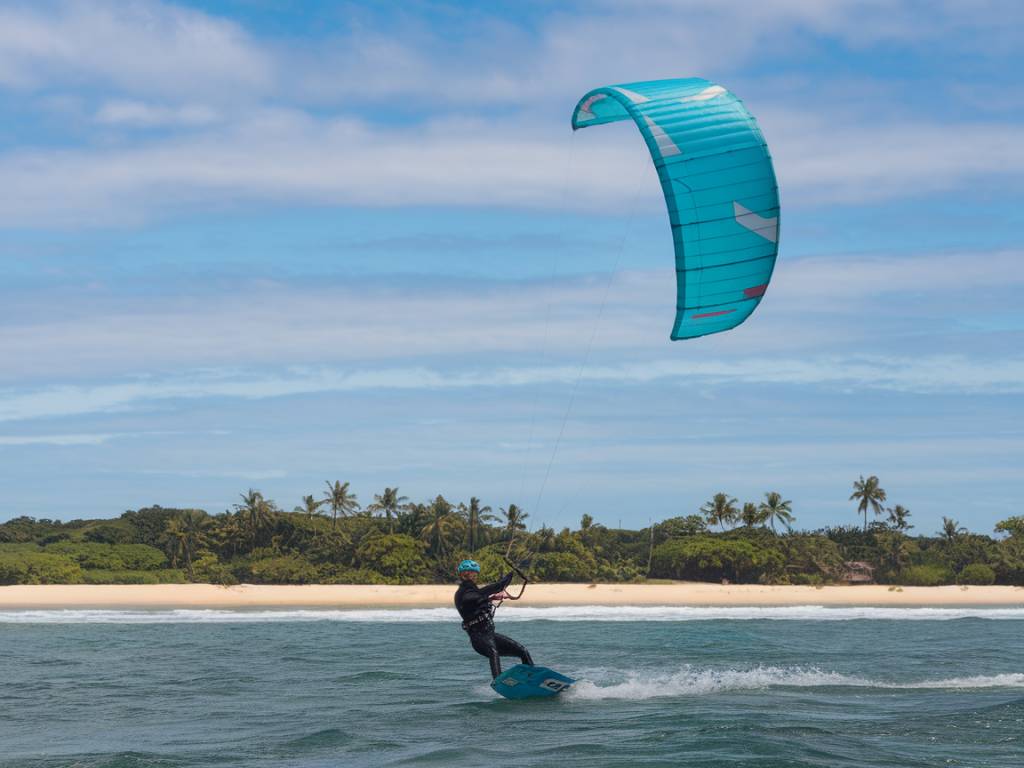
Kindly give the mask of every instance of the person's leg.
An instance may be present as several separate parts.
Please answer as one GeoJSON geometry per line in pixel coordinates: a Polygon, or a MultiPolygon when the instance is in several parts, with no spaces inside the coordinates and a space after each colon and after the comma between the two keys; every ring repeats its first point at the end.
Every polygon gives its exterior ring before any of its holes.
{"type": "Polygon", "coordinates": [[[498,648],[495,643],[495,635],[491,632],[473,632],[469,634],[472,646],[476,652],[488,658],[493,679],[495,678],[502,672],[498,648]]]}
{"type": "Polygon", "coordinates": [[[532,658],[528,650],[523,646],[514,640],[506,636],[499,634],[494,635],[494,644],[499,654],[505,656],[518,656],[522,663],[530,666],[534,665],[532,658]]]}

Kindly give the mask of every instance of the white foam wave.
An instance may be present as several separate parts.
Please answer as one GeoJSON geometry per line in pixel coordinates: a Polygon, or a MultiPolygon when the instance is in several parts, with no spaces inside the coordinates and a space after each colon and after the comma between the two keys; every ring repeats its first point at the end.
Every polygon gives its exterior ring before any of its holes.
{"type": "MultiPolygon", "coordinates": [[[[674,622],[724,620],[833,621],[869,620],[912,621],[916,620],[939,621],[962,619],[1013,620],[1024,621],[1024,607],[992,608],[980,607],[932,608],[799,606],[769,607],[571,606],[567,607],[523,608],[504,607],[498,616],[501,622],[543,621],[606,622],[674,622]]],[[[292,622],[327,621],[381,623],[425,623],[458,622],[458,616],[452,608],[416,608],[412,609],[235,609],[115,610],[79,609],[0,610],[0,623],[93,623],[126,624],[292,622]]]]}
{"type": "Polygon", "coordinates": [[[1016,673],[906,682],[879,681],[811,668],[793,668],[762,666],[748,669],[703,669],[687,667],[670,674],[636,673],[597,675],[600,680],[580,679],[566,695],[567,700],[643,700],[655,698],[672,698],[775,688],[802,688],[847,687],[898,690],[932,689],[955,690],[998,688],[1024,688],[1024,674],[1016,673]]]}
{"type": "Polygon", "coordinates": [[[500,617],[502,621],[524,621],[531,620],[621,622],[647,621],[662,622],[725,620],[766,620],[837,621],[862,620],[947,620],[968,618],[1024,620],[1024,606],[1009,608],[966,607],[948,608],[850,607],[805,606],[756,607],[738,606],[720,607],[650,606],[582,606],[547,608],[516,608],[504,609],[500,617]]]}
{"type": "Polygon", "coordinates": [[[435,608],[431,609],[397,609],[347,610],[325,609],[271,610],[234,609],[115,610],[83,609],[33,610],[0,611],[0,623],[31,623],[64,624],[94,623],[107,624],[254,623],[281,622],[309,622],[326,621],[376,623],[434,623],[458,621],[458,614],[452,609],[435,608]]]}

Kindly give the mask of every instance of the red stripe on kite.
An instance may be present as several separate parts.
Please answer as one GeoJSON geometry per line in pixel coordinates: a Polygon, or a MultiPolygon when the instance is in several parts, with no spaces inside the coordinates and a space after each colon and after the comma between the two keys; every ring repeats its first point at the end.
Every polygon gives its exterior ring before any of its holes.
{"type": "Polygon", "coordinates": [[[723,315],[728,314],[735,311],[735,309],[729,309],[725,310],[707,313],[691,315],[691,319],[700,319],[719,316],[723,315]]]}
{"type": "Polygon", "coordinates": [[[768,284],[764,284],[745,289],[744,290],[744,295],[749,298],[752,298],[762,296],[765,292],[768,284]]]}

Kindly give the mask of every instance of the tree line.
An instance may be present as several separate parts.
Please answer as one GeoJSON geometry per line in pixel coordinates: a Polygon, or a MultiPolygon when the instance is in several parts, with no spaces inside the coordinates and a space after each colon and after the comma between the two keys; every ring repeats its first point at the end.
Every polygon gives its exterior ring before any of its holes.
{"type": "Polygon", "coordinates": [[[501,571],[505,554],[525,564],[534,580],[559,582],[637,582],[660,579],[820,585],[861,579],[897,585],[984,584],[1024,584],[1024,516],[1009,517],[996,525],[993,536],[969,532],[954,519],[944,517],[941,530],[931,535],[912,535],[911,512],[901,505],[887,506],[887,494],[874,475],[854,481],[850,499],[859,524],[796,531],[792,502],[772,490],[759,501],[742,503],[725,492],[717,493],[692,514],[673,517],[638,530],[608,528],[584,513],[577,529],[527,528],[528,513],[514,503],[494,509],[475,497],[455,504],[441,495],[424,502],[412,502],[395,487],[388,487],[363,506],[347,482],[327,482],[319,494],[308,494],[288,512],[253,488],[240,495],[237,503],[221,514],[156,506],[127,511],[116,519],[62,521],[19,517],[0,525],[0,583],[160,583],[165,582],[410,584],[452,581],[454,563],[468,556],[479,561],[489,575],[501,571]]]}

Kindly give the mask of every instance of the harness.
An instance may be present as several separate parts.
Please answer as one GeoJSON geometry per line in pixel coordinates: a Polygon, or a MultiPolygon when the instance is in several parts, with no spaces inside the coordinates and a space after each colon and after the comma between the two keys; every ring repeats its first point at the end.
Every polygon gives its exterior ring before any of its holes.
{"type": "Polygon", "coordinates": [[[493,625],[493,619],[494,605],[490,607],[472,619],[462,622],[462,627],[465,631],[470,632],[475,628],[487,625],[493,625]]]}

